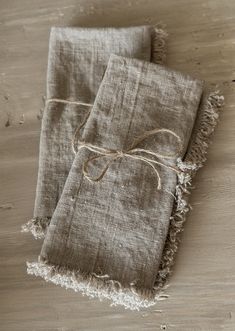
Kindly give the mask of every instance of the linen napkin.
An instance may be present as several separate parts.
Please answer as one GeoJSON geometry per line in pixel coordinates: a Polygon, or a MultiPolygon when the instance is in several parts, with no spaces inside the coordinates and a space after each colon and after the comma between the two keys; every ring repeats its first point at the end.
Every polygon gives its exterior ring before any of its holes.
{"type": "Polygon", "coordinates": [[[31,232],[37,238],[43,238],[58,201],[61,195],[63,188],[74,158],[74,154],[71,147],[71,141],[77,127],[83,125],[86,121],[101,81],[111,53],[137,58],[158,63],[163,63],[165,56],[165,43],[166,33],[160,27],[142,26],[122,28],[51,28],[49,47],[47,82],[47,100],[42,122],[41,132],[38,177],[33,219],[22,227],[23,232],[31,232]]]}
{"type": "Polygon", "coordinates": [[[90,296],[110,299],[114,305],[120,304],[133,310],[153,305],[161,296],[159,291],[168,275],[178,243],[177,235],[181,230],[188,207],[186,198],[193,174],[204,162],[208,139],[214,128],[217,118],[217,112],[222,100],[216,93],[202,98],[203,82],[188,75],[145,61],[115,55],[111,55],[90,115],[82,132],[77,135],[73,145],[77,152],[62,193],[46,235],[38,262],[28,263],[28,273],[43,277],[47,280],[90,296]]]}

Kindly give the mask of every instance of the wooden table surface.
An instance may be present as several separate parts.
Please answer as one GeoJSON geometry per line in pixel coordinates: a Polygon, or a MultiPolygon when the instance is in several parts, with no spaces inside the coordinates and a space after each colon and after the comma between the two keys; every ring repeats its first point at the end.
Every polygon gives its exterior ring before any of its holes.
{"type": "Polygon", "coordinates": [[[0,0],[0,200],[0,217],[1,221],[0,242],[0,331],[61,331],[84,330],[101,331],[177,330],[182,331],[201,330],[206,331],[235,330],[235,140],[235,0],[96,0],[0,0]],[[126,311],[121,307],[110,307],[107,302],[101,303],[33,277],[26,274],[25,262],[35,260],[40,251],[41,241],[36,241],[28,234],[20,233],[21,224],[31,218],[33,209],[37,174],[40,125],[40,110],[43,106],[43,97],[45,89],[49,31],[51,26],[124,26],[160,22],[165,23],[169,32],[168,53],[168,65],[206,80],[212,84],[218,84],[224,94],[226,103],[210,149],[206,166],[201,170],[196,179],[196,188],[192,194],[191,203],[193,207],[185,227],[170,286],[167,290],[169,298],[148,310],[137,312],[126,311]]]}

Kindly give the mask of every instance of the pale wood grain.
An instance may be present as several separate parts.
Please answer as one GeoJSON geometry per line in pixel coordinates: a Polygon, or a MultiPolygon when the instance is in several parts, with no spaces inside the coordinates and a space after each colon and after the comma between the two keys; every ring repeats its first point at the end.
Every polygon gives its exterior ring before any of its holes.
{"type": "Polygon", "coordinates": [[[235,2],[231,0],[137,0],[108,0],[88,1],[62,0],[37,1],[31,0],[1,0],[0,5],[0,128],[0,206],[1,228],[0,260],[1,264],[0,277],[0,331],[56,331],[89,330],[95,331],[126,330],[180,330],[194,331],[235,330],[235,217],[235,83],[235,31],[235,2]],[[36,182],[40,125],[38,115],[43,104],[42,98],[45,93],[45,84],[49,30],[52,25],[109,26],[132,25],[146,23],[155,23],[160,21],[166,23],[170,34],[168,52],[168,65],[202,78],[211,83],[218,84],[223,91],[226,99],[226,104],[208,156],[208,161],[197,177],[191,203],[194,208],[187,221],[170,286],[167,291],[169,298],[148,311],[130,312],[120,308],[112,308],[106,303],[100,303],[32,277],[26,275],[25,260],[35,260],[40,250],[41,242],[33,240],[31,236],[20,233],[20,226],[32,216],[36,182]]]}

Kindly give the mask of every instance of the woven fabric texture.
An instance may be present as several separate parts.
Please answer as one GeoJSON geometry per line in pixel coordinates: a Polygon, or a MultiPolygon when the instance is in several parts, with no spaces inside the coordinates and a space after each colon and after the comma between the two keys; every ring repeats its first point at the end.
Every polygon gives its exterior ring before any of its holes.
{"type": "Polygon", "coordinates": [[[144,60],[161,62],[163,60],[164,32],[160,29],[149,26],[140,26],[127,28],[52,28],[50,36],[49,48],[47,82],[47,100],[42,122],[40,145],[39,166],[35,205],[33,219],[22,230],[31,231],[36,238],[43,237],[60,197],[75,155],[71,148],[71,140],[77,126],[86,121],[103,76],[111,53],[137,58],[144,60]],[[71,104],[52,102],[47,101],[57,99],[77,101],[84,104],[71,104]]]}

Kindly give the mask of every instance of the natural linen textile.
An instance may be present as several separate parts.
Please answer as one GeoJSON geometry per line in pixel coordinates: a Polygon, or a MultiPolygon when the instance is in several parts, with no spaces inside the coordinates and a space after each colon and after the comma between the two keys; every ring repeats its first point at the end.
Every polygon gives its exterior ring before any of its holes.
{"type": "Polygon", "coordinates": [[[31,231],[36,238],[43,237],[60,197],[74,157],[71,146],[71,141],[76,127],[85,122],[95,97],[111,53],[127,56],[160,63],[164,60],[164,49],[166,33],[162,29],[149,26],[138,26],[123,28],[52,28],[50,36],[48,63],[47,86],[47,101],[42,121],[38,177],[34,213],[33,219],[23,226],[22,230],[26,232],[31,231]],[[57,102],[52,99],[71,100],[76,103],[69,103],[57,102]]]}
{"type": "Polygon", "coordinates": [[[181,226],[184,215],[188,208],[183,196],[191,179],[191,173],[200,166],[204,159],[206,141],[211,132],[216,118],[214,110],[217,106],[217,95],[212,95],[204,102],[200,122],[197,126],[196,135],[190,143],[189,161],[194,161],[198,158],[197,163],[182,162],[189,144],[203,91],[203,82],[167,68],[144,61],[111,55],[108,66],[98,92],[89,118],[83,130],[75,139],[77,152],[63,191],[47,232],[38,262],[28,263],[28,273],[37,275],[65,287],[74,289],[90,296],[111,299],[113,304],[120,304],[132,309],[153,305],[159,297],[157,290],[171,261],[166,262],[175,251],[175,236],[181,226]],[[133,158],[125,154],[139,137],[140,143],[136,145],[140,150],[134,154],[145,158],[133,158]],[[103,147],[103,155],[90,150],[103,147]],[[155,165],[156,172],[151,165],[151,159],[161,163],[155,165]],[[119,151],[117,158],[107,154],[119,151]],[[166,236],[173,228],[172,240],[166,236]],[[158,157],[147,152],[158,153],[158,157]],[[166,130],[154,132],[155,129],[166,130]],[[170,154],[170,158],[163,157],[170,154]]]}

